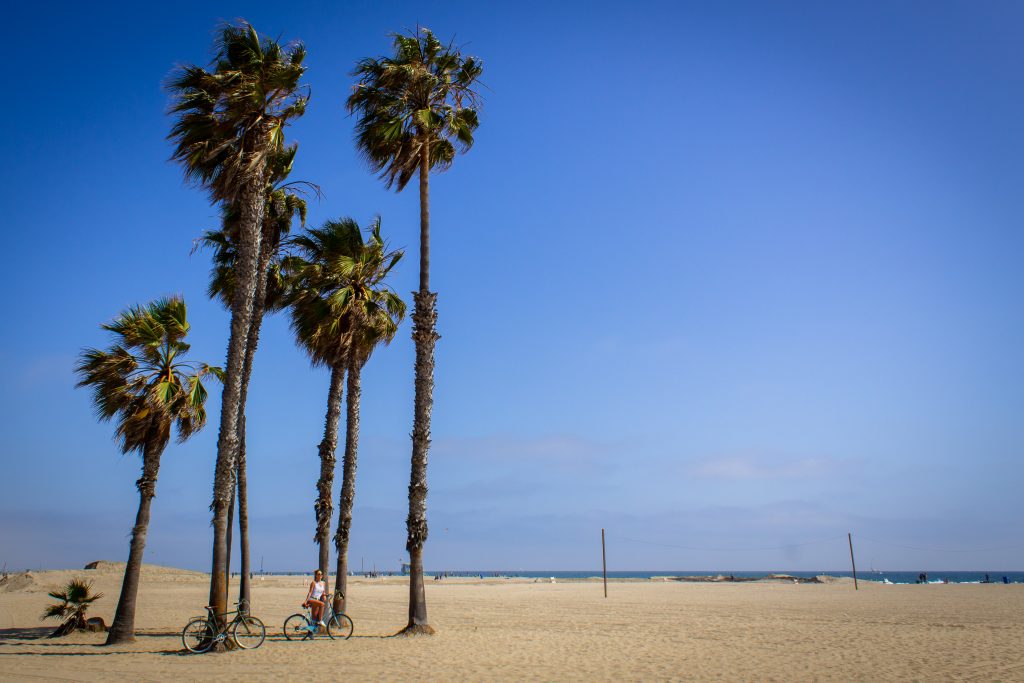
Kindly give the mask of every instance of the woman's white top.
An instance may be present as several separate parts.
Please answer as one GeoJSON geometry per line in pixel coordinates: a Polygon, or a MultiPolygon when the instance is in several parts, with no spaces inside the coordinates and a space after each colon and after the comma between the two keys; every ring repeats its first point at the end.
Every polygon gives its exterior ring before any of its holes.
{"type": "Polygon", "coordinates": [[[314,582],[313,589],[311,597],[314,599],[318,599],[324,595],[326,588],[324,580],[319,582],[314,582]]]}

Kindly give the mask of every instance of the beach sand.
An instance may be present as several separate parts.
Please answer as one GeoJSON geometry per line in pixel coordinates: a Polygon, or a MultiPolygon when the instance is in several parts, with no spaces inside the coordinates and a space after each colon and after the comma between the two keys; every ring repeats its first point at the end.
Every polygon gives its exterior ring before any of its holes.
{"type": "Polygon", "coordinates": [[[284,618],[297,611],[309,579],[274,576],[255,580],[252,612],[268,625],[268,639],[259,650],[201,655],[183,654],[179,631],[190,617],[203,613],[209,578],[201,574],[148,566],[144,572],[137,613],[138,641],[128,646],[100,647],[105,634],[82,633],[61,639],[41,638],[56,626],[38,620],[50,591],[72,576],[88,576],[105,595],[89,613],[111,620],[121,579],[117,566],[94,571],[42,572],[0,588],[0,680],[336,680],[520,680],[737,681],[1024,680],[1024,585],[882,585],[862,582],[858,592],[848,579],[829,584],[690,584],[660,581],[611,582],[606,600],[599,581],[549,583],[506,579],[427,581],[429,615],[438,632],[434,637],[388,638],[405,624],[408,586],[403,578],[350,579],[350,612],[356,627],[349,641],[287,642],[280,634],[284,618]]]}

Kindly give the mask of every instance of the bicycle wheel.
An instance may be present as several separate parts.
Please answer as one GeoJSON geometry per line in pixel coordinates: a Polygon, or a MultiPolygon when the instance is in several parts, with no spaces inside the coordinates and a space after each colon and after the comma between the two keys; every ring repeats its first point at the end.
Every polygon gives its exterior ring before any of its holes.
{"type": "Polygon", "coordinates": [[[334,614],[327,624],[328,635],[333,639],[337,639],[346,640],[350,638],[354,630],[353,621],[345,613],[334,614]]]}
{"type": "Polygon", "coordinates": [[[213,627],[207,619],[200,617],[192,620],[186,625],[182,632],[182,643],[186,650],[195,653],[203,653],[210,649],[214,642],[215,632],[213,627]]]}
{"type": "Polygon", "coordinates": [[[284,635],[289,640],[302,640],[310,636],[309,626],[309,622],[304,614],[300,613],[296,613],[288,617],[284,623],[284,635]]]}
{"type": "Polygon", "coordinates": [[[233,624],[231,634],[234,641],[239,648],[246,649],[254,649],[259,647],[264,642],[265,636],[265,626],[258,618],[250,616],[244,616],[236,620],[233,624]]]}

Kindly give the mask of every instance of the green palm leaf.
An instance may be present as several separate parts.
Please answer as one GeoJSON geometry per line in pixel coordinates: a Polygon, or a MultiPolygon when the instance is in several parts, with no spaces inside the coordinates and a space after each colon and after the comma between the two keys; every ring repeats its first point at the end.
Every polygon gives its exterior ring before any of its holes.
{"type": "Polygon", "coordinates": [[[457,146],[461,152],[469,151],[474,141],[473,134],[479,124],[480,97],[475,89],[482,73],[482,62],[474,57],[463,55],[453,44],[443,45],[428,28],[412,35],[393,34],[394,56],[361,60],[352,74],[359,80],[347,101],[348,111],[358,114],[355,138],[360,153],[373,171],[380,173],[387,186],[402,190],[418,170],[422,145],[429,147],[429,165],[431,169],[444,170],[453,162],[457,146]]]}
{"type": "Polygon", "coordinates": [[[79,379],[77,387],[90,389],[99,420],[117,420],[115,435],[124,453],[142,452],[155,435],[156,443],[152,445],[162,451],[169,439],[172,425],[177,424],[180,437],[183,427],[190,435],[205,424],[204,404],[208,394],[198,379],[207,374],[218,379],[224,376],[220,368],[183,361],[190,346],[183,339],[190,329],[185,302],[179,297],[170,297],[130,308],[102,327],[113,335],[114,342],[107,351],[92,348],[83,350],[75,367],[79,379]]]}
{"type": "Polygon", "coordinates": [[[373,220],[366,240],[358,223],[350,218],[343,218],[309,230],[290,241],[296,253],[284,263],[289,277],[289,302],[293,330],[314,364],[336,365],[347,362],[350,352],[363,363],[377,345],[390,342],[405,314],[405,303],[383,282],[391,270],[401,259],[403,252],[389,250],[380,233],[380,218],[373,220]]]}

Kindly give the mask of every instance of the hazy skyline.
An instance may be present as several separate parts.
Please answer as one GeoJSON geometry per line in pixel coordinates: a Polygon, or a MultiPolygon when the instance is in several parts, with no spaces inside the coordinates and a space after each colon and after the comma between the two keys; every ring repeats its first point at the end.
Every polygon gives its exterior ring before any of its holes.
{"type": "MultiPolygon", "coordinates": [[[[1023,569],[1024,523],[1018,502],[1024,477],[1024,268],[1024,135],[1024,49],[1018,35],[1024,8],[1016,3],[682,3],[486,5],[464,3],[302,4],[183,2],[167,8],[114,6],[14,7],[8,62],[16,85],[0,115],[13,155],[1,170],[8,251],[0,360],[5,437],[0,480],[0,559],[13,567],[78,566],[95,559],[124,560],[137,500],[138,457],[121,457],[71,373],[79,349],[107,342],[99,327],[128,305],[179,292],[189,304],[194,358],[223,365],[229,315],[205,297],[210,256],[190,253],[193,239],[219,223],[203,192],[185,186],[171,156],[163,79],[177,63],[207,63],[216,23],[244,16],[262,33],[306,42],[312,99],[307,114],[286,133],[300,146],[292,178],[320,183],[326,198],[310,205],[309,225],[348,215],[364,224],[378,213],[392,246],[408,249],[395,286],[408,302],[415,287],[418,207],[415,191],[389,193],[356,157],[344,104],[355,60],[389,52],[388,32],[424,25],[484,60],[485,103],[474,149],[432,180],[432,285],[440,295],[426,569],[589,569],[600,566],[600,528],[609,531],[609,569],[821,570],[847,567],[846,532],[888,543],[858,542],[859,561],[883,569],[1023,569]]],[[[313,502],[329,375],[311,368],[280,314],[266,319],[247,413],[252,557],[269,569],[300,570],[315,565],[313,502]]],[[[379,350],[364,371],[362,432],[349,565],[396,569],[404,550],[412,407],[413,346],[407,321],[392,346],[379,350]]],[[[220,392],[211,393],[209,427],[183,447],[172,443],[164,454],[145,560],[209,570],[209,514],[220,392]]]]}

